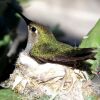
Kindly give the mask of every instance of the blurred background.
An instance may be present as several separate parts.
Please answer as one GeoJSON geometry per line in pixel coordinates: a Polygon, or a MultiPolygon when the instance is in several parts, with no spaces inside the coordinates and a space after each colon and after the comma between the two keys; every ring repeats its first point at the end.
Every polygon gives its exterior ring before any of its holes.
{"type": "Polygon", "coordinates": [[[13,70],[15,66],[14,65],[16,60],[18,56],[18,53],[24,49],[26,45],[27,41],[27,27],[25,22],[8,4],[10,3],[18,8],[20,8],[22,9],[22,13],[28,18],[35,21],[40,23],[46,26],[53,32],[55,36],[58,40],[69,44],[73,46],[78,46],[82,39],[92,28],[100,17],[100,9],[99,11],[100,0],[0,0],[0,75],[1,81],[5,79],[6,76],[7,78],[6,74],[11,73],[11,69],[13,70]],[[8,67],[8,70],[5,71],[6,67],[8,67]],[[3,76],[2,74],[3,72],[3,76]]]}
{"type": "MultiPolygon", "coordinates": [[[[88,33],[90,30],[94,25],[99,18],[100,16],[100,9],[99,11],[100,0],[31,0],[29,4],[28,3],[26,7],[24,6],[23,5],[24,10],[24,14],[29,18],[33,20],[39,21],[39,22],[49,26],[52,28],[56,27],[57,25],[60,27],[57,27],[65,33],[65,36],[69,42],[71,42],[70,38],[67,37],[71,37],[71,38],[75,44],[75,39],[79,39],[78,40],[88,33]]],[[[67,40],[63,38],[65,41],[67,40]]],[[[77,41],[76,42],[77,44],[77,41]]]]}

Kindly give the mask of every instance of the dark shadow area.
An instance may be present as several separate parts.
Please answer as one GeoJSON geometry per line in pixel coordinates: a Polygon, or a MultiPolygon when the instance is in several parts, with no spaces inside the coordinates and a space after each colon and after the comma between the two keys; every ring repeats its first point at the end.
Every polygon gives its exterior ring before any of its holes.
{"type": "MultiPolygon", "coordinates": [[[[18,2],[14,0],[13,0],[9,3],[6,2],[6,7],[5,9],[0,16],[0,82],[6,80],[8,78],[9,78],[10,73],[12,73],[15,68],[15,62],[18,57],[19,52],[23,50],[21,49],[24,49],[26,45],[26,40],[19,44],[17,48],[16,53],[12,55],[9,57],[8,58],[7,54],[11,48],[11,43],[9,41],[13,41],[12,42],[15,40],[17,34],[16,33],[16,29],[19,23],[20,19],[17,15],[16,17],[16,11],[14,11],[10,5],[10,4],[14,6],[21,12],[22,12],[21,7],[20,7],[18,2]],[[7,44],[6,42],[5,44],[6,39],[5,41],[5,36],[11,37],[10,38],[10,39],[7,44]]],[[[4,6],[3,5],[3,3],[0,0],[0,5],[4,6]]]]}

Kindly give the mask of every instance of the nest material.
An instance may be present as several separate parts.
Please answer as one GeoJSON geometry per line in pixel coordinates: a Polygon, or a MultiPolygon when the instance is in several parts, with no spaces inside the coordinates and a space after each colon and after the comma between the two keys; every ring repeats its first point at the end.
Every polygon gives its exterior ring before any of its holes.
{"type": "Polygon", "coordinates": [[[92,95],[93,95],[93,91],[91,86],[90,85],[91,83],[86,72],[70,68],[69,66],[65,66],[57,64],[45,63],[47,64],[38,64],[35,60],[30,57],[24,52],[23,52],[21,53],[20,53],[19,57],[16,63],[16,67],[13,73],[11,74],[9,79],[3,83],[2,82],[2,86],[6,86],[11,88],[16,92],[17,92],[24,96],[23,97],[22,99],[25,100],[67,100],[65,99],[72,100],[84,100],[84,98],[86,98],[92,95]]]}

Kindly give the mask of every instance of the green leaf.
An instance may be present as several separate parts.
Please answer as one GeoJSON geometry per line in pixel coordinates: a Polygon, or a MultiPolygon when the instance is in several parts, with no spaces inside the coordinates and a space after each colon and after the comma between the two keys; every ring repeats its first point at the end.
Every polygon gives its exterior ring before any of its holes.
{"type": "Polygon", "coordinates": [[[93,48],[97,48],[97,49],[96,53],[97,52],[96,56],[96,60],[95,61],[91,60],[93,61],[89,60],[90,63],[92,63],[91,69],[93,72],[97,72],[100,67],[99,68],[100,64],[100,49],[99,51],[100,47],[100,18],[96,24],[88,34],[86,37],[86,38],[83,39],[79,47],[84,48],[88,48],[92,47],[93,48]]]}
{"type": "Polygon", "coordinates": [[[86,99],[84,100],[97,100],[99,99],[95,96],[89,96],[84,98],[86,99]]]}
{"type": "Polygon", "coordinates": [[[0,89],[0,100],[22,100],[20,95],[18,95],[17,93],[13,93],[15,92],[9,89],[0,89]]]}
{"type": "Polygon", "coordinates": [[[0,47],[8,45],[11,41],[11,39],[10,35],[5,35],[1,41],[0,39],[0,47]]]}
{"type": "Polygon", "coordinates": [[[25,3],[29,2],[29,0],[17,0],[18,2],[22,4],[25,3]]]}

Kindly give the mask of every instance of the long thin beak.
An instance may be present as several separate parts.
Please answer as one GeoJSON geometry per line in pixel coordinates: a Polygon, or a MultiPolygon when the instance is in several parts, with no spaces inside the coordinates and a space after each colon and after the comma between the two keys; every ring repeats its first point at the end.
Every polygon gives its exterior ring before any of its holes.
{"type": "Polygon", "coordinates": [[[31,20],[30,20],[23,15],[22,13],[18,12],[17,12],[25,21],[27,24],[28,26],[31,22],[31,20]]]}

